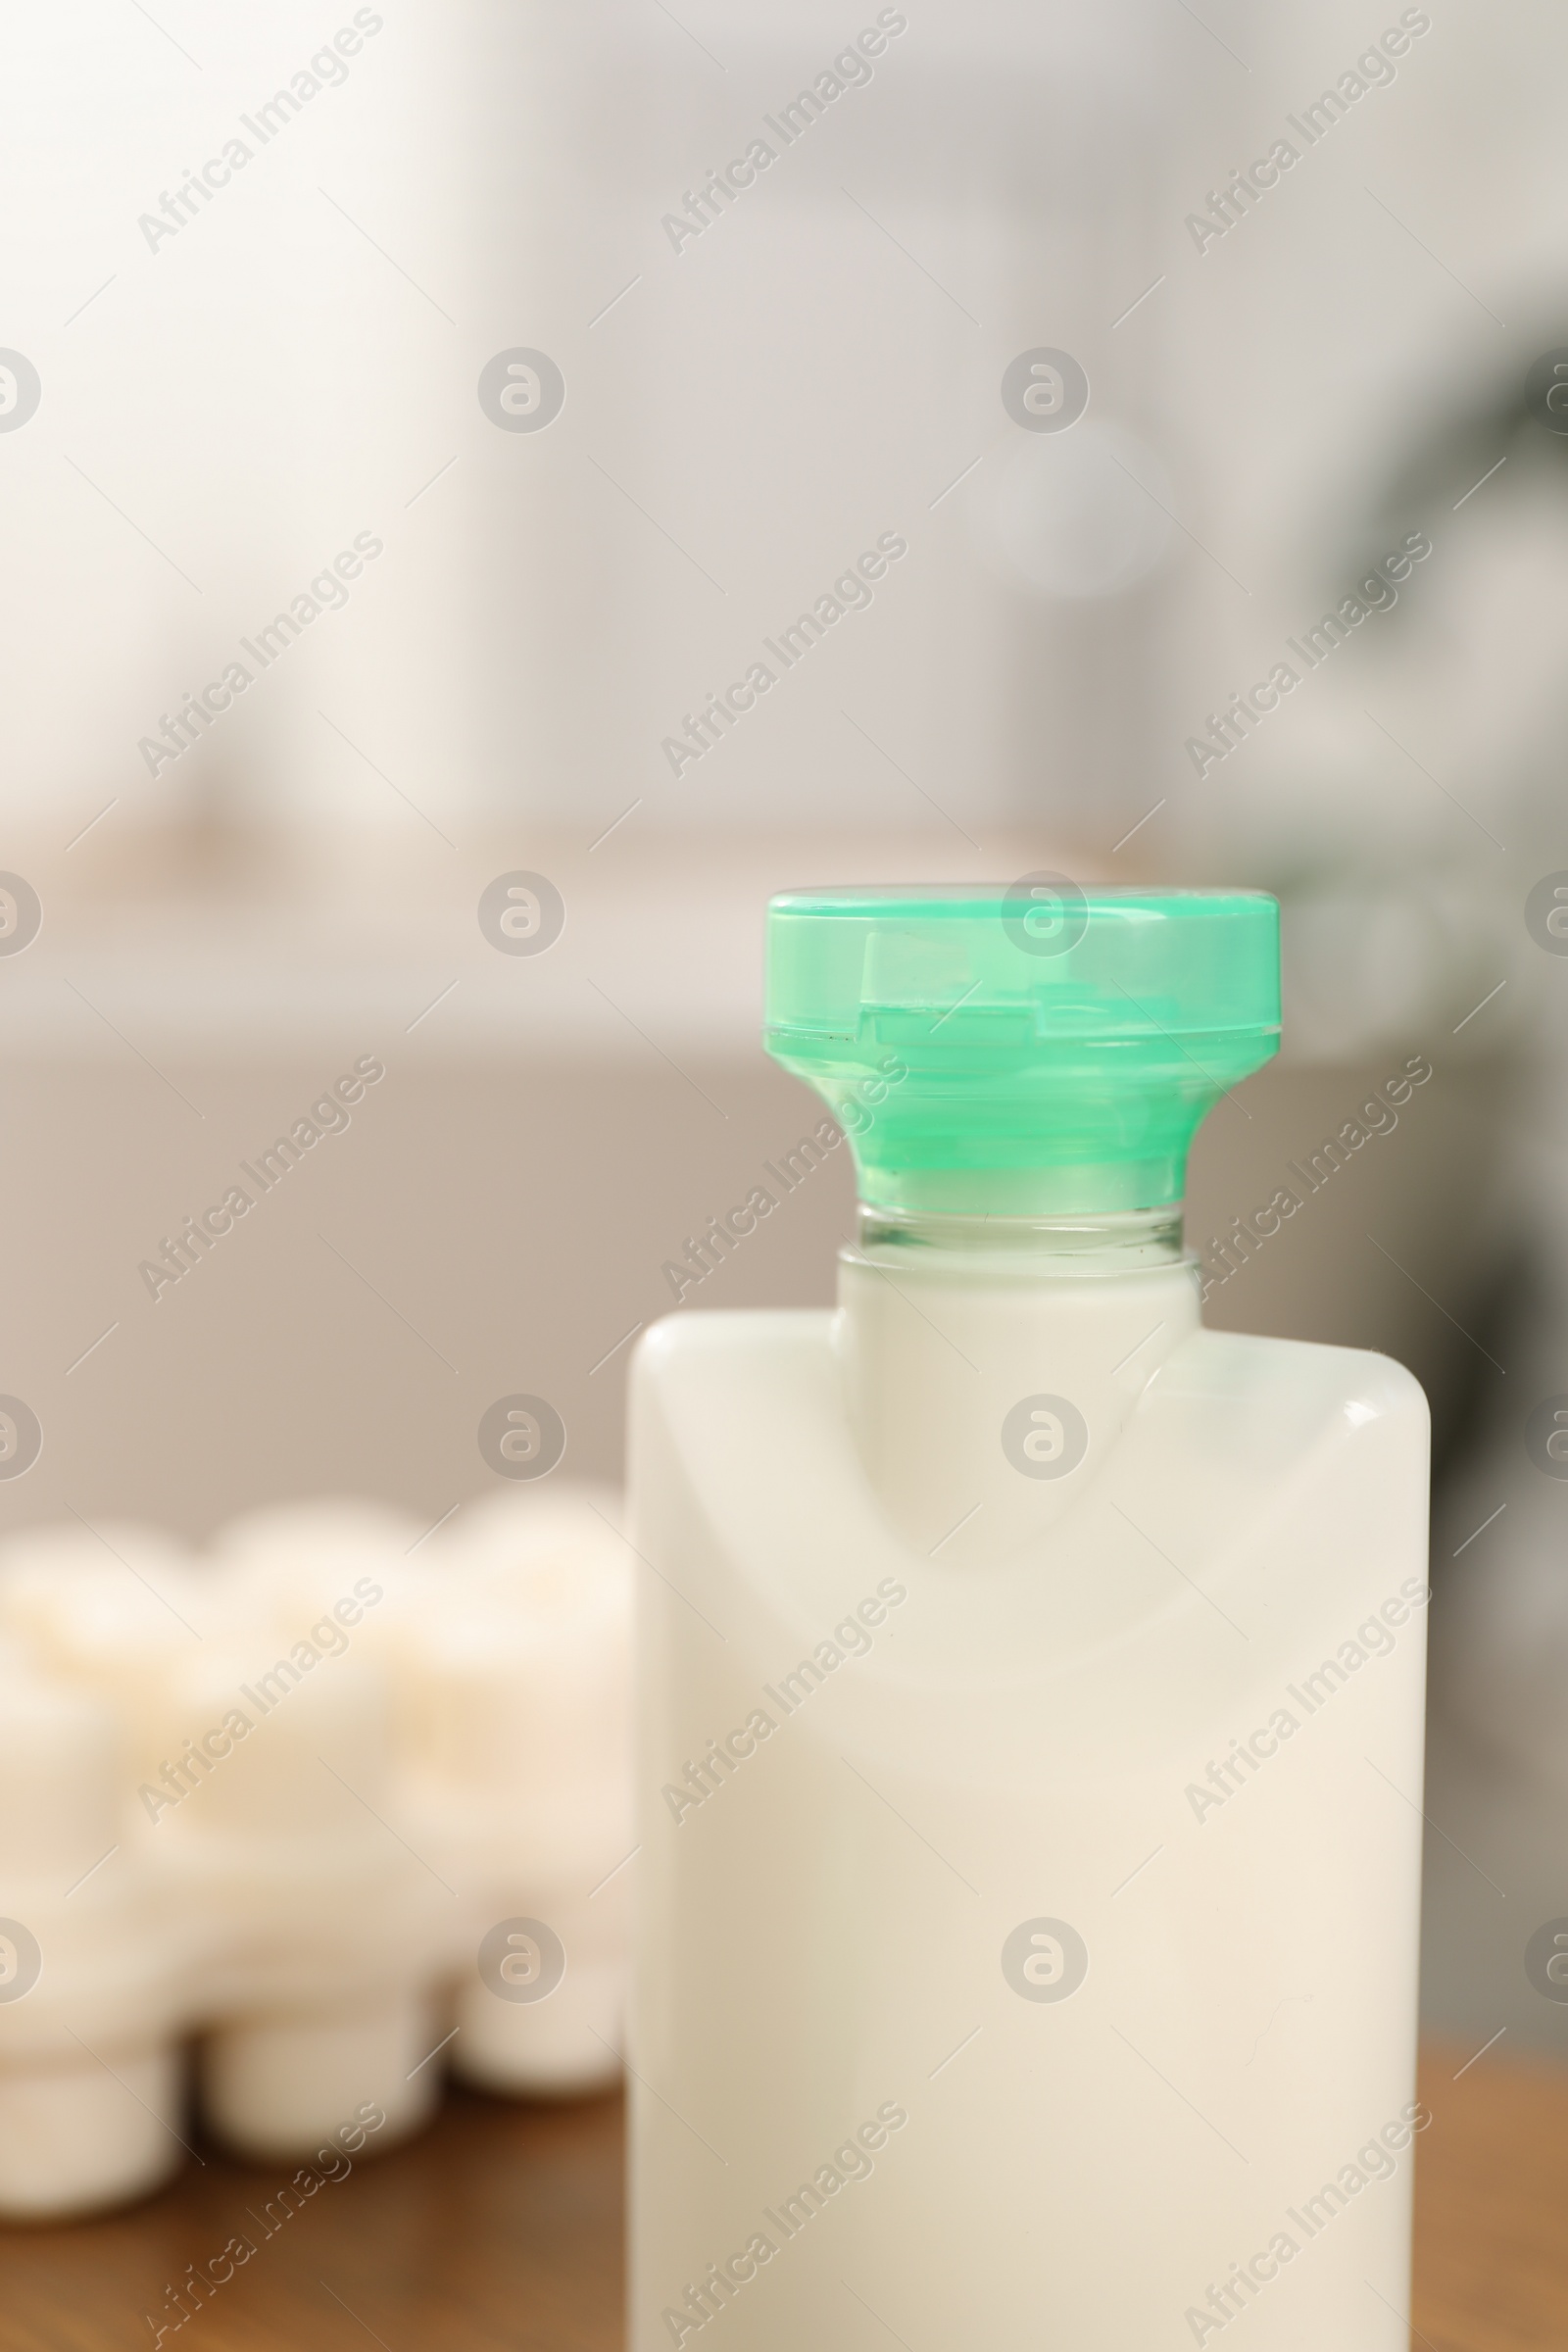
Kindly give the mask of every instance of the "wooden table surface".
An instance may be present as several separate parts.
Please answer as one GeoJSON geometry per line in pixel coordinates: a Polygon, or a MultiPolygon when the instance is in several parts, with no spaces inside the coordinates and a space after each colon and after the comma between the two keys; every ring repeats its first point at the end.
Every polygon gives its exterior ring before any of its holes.
{"type": "MultiPolygon", "coordinates": [[[[612,2352],[621,2343],[621,2106],[612,2098],[574,2108],[524,2107],[456,2092],[423,2137],[318,2189],[184,2327],[164,2336],[165,2352],[366,2352],[373,2340],[387,2352],[612,2352]]],[[[1415,2342],[1431,2352],[1563,2352],[1568,2345],[1568,2076],[1428,2047],[1421,2089],[1435,2120],[1418,2144],[1415,2342]]],[[[207,2263],[236,2230],[260,2237],[254,2219],[277,2193],[287,2168],[240,2168],[208,2149],[166,2191],[134,2210],[103,2221],[0,2233],[0,2345],[4,2352],[111,2352],[154,2342],[153,2320],[175,2316],[166,2295],[191,2263],[207,2263]]]]}

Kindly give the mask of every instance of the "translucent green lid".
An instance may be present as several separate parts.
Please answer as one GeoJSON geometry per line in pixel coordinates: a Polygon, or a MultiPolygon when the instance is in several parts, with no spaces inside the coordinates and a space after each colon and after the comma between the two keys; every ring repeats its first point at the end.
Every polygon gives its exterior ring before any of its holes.
{"type": "Polygon", "coordinates": [[[1029,1216],[1158,1206],[1181,1200],[1192,1134],[1218,1099],[1279,1049],[1278,903],[1263,893],[1082,889],[1065,876],[1039,871],[1009,884],[913,885],[792,892],[772,900],[768,914],[765,1048],[819,1092],[852,1139],[864,1201],[882,1209],[1029,1216]]]}

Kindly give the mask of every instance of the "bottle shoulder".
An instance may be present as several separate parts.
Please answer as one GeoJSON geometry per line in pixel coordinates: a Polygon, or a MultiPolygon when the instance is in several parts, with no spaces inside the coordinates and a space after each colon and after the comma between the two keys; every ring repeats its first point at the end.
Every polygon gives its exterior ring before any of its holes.
{"type": "Polygon", "coordinates": [[[1392,1416],[1429,1421],[1429,1406],[1423,1388],[1406,1366],[1380,1351],[1277,1337],[1201,1329],[1168,1358],[1160,1376],[1175,1390],[1217,1398],[1239,1398],[1261,1390],[1328,1401],[1335,1398],[1354,1426],[1392,1416]]]}
{"type": "Polygon", "coordinates": [[[632,1351],[632,1362],[643,1370],[657,1373],[691,1360],[705,1361],[733,1352],[739,1360],[751,1360],[766,1352],[770,1340],[786,1345],[811,1333],[828,1336],[834,1320],[834,1309],[709,1309],[689,1308],[664,1315],[645,1329],[632,1351]]]}
{"type": "MultiPolygon", "coordinates": [[[[1292,1400],[1331,1410],[1337,1405],[1354,1427],[1389,1418],[1430,1420],[1426,1394],[1408,1368],[1382,1352],[1321,1343],[1205,1329],[1195,1333],[1170,1354],[1152,1383],[1170,1396],[1236,1406],[1271,1397],[1287,1410],[1292,1400]]],[[[769,1385],[833,1356],[836,1312],[823,1309],[692,1310],[663,1317],[644,1332],[633,1353],[633,1386],[676,1391],[719,1377],[728,1386],[769,1385]]]]}

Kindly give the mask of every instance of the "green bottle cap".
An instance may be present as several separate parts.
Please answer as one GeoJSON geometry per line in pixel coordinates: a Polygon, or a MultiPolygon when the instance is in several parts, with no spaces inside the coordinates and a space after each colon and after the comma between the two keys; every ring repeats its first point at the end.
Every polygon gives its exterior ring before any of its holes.
{"type": "Polygon", "coordinates": [[[1035,1217],[1156,1207],[1180,1200],[1193,1133],[1217,1100],[1278,1051],[1280,1021],[1278,902],[1263,893],[1080,888],[1064,876],[1040,871],[1011,883],[830,889],[783,894],[769,905],[765,1034],[768,1054],[821,1094],[852,1140],[863,1201],[882,1210],[1035,1217]]]}

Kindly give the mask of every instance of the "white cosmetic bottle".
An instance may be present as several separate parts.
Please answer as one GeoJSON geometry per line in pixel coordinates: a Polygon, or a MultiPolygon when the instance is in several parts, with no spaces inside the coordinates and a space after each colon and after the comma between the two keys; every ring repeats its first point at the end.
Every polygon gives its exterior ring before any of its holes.
{"type": "Polygon", "coordinates": [[[817,1088],[853,1140],[862,1191],[858,1245],[843,1251],[838,1312],[683,1313],[646,1336],[633,1373],[632,1482],[641,1590],[641,1926],[633,2041],[632,2352],[701,2340],[743,2352],[1173,2349],[1225,2337],[1245,2352],[1404,2352],[1415,2083],[1428,1411],[1416,1382],[1382,1356],[1204,1331],[1179,1209],[1196,1123],[1278,1043],[1277,907],[1255,894],[1081,892],[1053,876],[1005,889],[822,892],[775,901],[769,920],[768,1050],[817,1088]]]}

